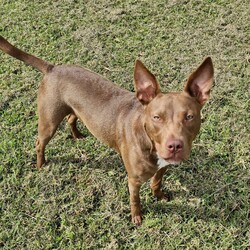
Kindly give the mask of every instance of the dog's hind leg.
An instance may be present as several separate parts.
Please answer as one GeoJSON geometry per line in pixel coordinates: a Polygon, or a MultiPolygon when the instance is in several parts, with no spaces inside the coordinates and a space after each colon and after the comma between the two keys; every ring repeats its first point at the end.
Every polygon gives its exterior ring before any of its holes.
{"type": "Polygon", "coordinates": [[[38,98],[38,118],[39,116],[38,125],[38,138],[36,143],[37,161],[37,168],[41,168],[42,166],[45,162],[45,148],[55,133],[57,128],[61,122],[64,118],[66,116],[70,113],[70,109],[65,105],[57,100],[57,101],[52,98],[45,98],[43,95],[43,98],[38,98]]]}
{"type": "Polygon", "coordinates": [[[45,162],[45,148],[55,133],[58,126],[61,122],[63,120],[64,116],[60,117],[60,119],[58,119],[56,123],[51,121],[48,117],[44,117],[46,116],[40,114],[39,116],[38,127],[38,138],[36,142],[37,163],[37,168],[41,168],[42,166],[45,162]]]}
{"type": "Polygon", "coordinates": [[[77,127],[77,119],[78,119],[76,115],[73,113],[72,113],[67,116],[67,120],[70,126],[72,134],[74,139],[81,139],[85,137],[80,133],[80,132],[77,127]]]}

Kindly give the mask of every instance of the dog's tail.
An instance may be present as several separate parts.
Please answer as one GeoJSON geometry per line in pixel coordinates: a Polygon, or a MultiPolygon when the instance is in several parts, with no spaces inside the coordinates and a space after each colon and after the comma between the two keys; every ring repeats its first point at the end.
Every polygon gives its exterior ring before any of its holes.
{"type": "Polygon", "coordinates": [[[4,52],[15,58],[16,58],[26,63],[27,64],[32,66],[37,69],[44,74],[45,74],[53,68],[53,65],[52,65],[45,61],[27,53],[17,48],[11,44],[4,38],[1,35],[0,37],[0,49],[4,52]]]}

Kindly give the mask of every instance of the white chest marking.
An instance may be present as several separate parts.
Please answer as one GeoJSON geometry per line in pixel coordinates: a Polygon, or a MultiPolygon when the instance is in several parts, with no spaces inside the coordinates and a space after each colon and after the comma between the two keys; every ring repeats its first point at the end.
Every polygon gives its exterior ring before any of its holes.
{"type": "Polygon", "coordinates": [[[160,169],[170,164],[170,163],[166,161],[162,158],[158,156],[158,160],[157,163],[158,169],[160,169]]]}

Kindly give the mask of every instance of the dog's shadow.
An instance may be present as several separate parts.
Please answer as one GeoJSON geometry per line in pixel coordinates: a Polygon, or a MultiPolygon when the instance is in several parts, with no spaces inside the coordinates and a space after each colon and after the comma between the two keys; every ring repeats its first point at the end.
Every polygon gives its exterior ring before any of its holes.
{"type": "Polygon", "coordinates": [[[235,220],[235,214],[245,208],[246,203],[243,196],[240,197],[237,191],[240,187],[238,183],[239,176],[237,174],[229,181],[224,178],[229,174],[230,170],[225,167],[231,165],[227,157],[223,157],[220,155],[215,155],[210,158],[206,157],[199,161],[199,165],[195,165],[195,159],[192,159],[189,163],[184,163],[179,166],[172,166],[166,173],[163,180],[163,190],[172,193],[172,200],[168,202],[163,201],[151,203],[150,199],[146,205],[146,213],[150,213],[150,210],[153,209],[161,214],[177,214],[186,219],[200,220],[209,221],[214,219],[227,223],[235,220]],[[174,190],[171,190],[171,183],[174,188],[174,190]],[[217,167],[215,170],[215,162],[217,167]]]}
{"type": "MultiPolygon", "coordinates": [[[[231,184],[223,182],[223,172],[220,172],[223,166],[230,165],[226,157],[224,158],[219,155],[214,155],[212,158],[201,156],[197,166],[194,158],[199,157],[199,154],[207,154],[204,152],[196,152],[192,160],[179,166],[170,166],[163,179],[163,190],[171,193],[172,198],[170,202],[164,201],[156,201],[154,197],[148,199],[143,196],[143,191],[148,198],[151,192],[148,183],[146,189],[144,185],[141,191],[142,205],[144,215],[149,214],[153,211],[155,211],[160,214],[176,214],[188,218],[207,220],[214,218],[229,220],[234,210],[239,209],[232,204],[231,205],[227,203],[227,209],[222,208],[229,194],[224,190],[229,188],[231,184]],[[215,161],[220,167],[215,174],[209,166],[214,166],[215,161]],[[176,187],[172,190],[171,185],[176,187]],[[174,184],[178,181],[178,185],[174,184]]],[[[107,149],[102,157],[96,158],[96,155],[88,156],[86,160],[79,157],[74,158],[69,156],[54,156],[47,161],[46,165],[50,165],[65,166],[65,162],[77,169],[86,168],[90,171],[99,170],[106,172],[112,171],[118,173],[119,178],[128,178],[121,157],[113,149],[107,149]]],[[[129,194],[127,191],[127,196],[124,201],[126,203],[129,199],[129,194]]],[[[237,199],[237,194],[233,198],[231,193],[230,199],[237,199]]],[[[124,180],[121,185],[126,185],[124,180]]]]}
{"type": "Polygon", "coordinates": [[[45,165],[55,164],[61,166],[59,165],[63,165],[68,164],[73,165],[77,168],[86,167],[93,170],[98,169],[102,169],[105,171],[111,171],[109,170],[125,172],[125,166],[124,168],[122,160],[120,156],[120,155],[113,150],[111,149],[107,149],[101,156],[97,157],[94,155],[90,154],[86,157],[73,157],[62,155],[64,156],[53,156],[53,158],[48,158],[46,161],[45,165]]]}

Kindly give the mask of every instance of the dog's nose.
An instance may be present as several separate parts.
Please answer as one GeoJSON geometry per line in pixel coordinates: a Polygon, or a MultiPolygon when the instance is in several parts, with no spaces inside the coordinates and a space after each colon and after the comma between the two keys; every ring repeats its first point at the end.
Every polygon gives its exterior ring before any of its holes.
{"type": "Polygon", "coordinates": [[[171,140],[167,142],[167,149],[172,153],[176,153],[182,151],[183,147],[183,142],[180,140],[171,140]]]}

